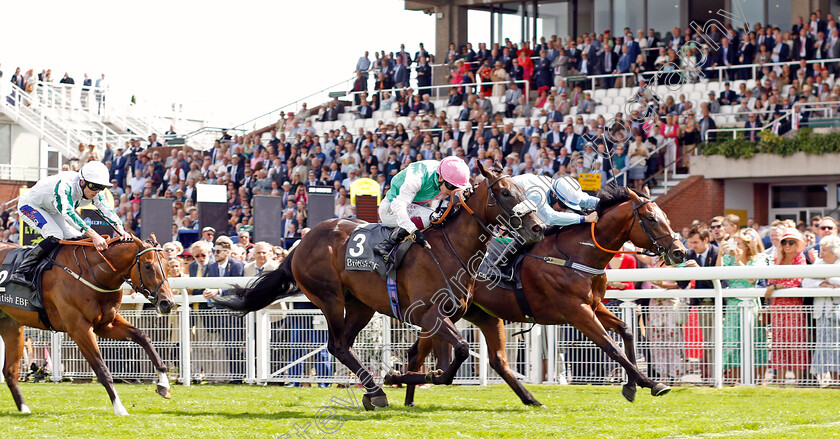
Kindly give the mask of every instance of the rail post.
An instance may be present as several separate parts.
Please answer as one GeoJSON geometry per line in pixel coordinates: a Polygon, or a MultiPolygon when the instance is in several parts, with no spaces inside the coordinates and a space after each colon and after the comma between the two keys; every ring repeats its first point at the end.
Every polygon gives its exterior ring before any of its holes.
{"type": "Polygon", "coordinates": [[[55,383],[61,382],[63,378],[62,357],[62,345],[64,334],[59,332],[55,332],[51,334],[51,349],[50,356],[52,365],[51,376],[51,381],[55,383]]]}
{"type": "Polygon", "coordinates": [[[269,344],[271,335],[270,332],[270,316],[268,310],[258,310],[256,314],[256,383],[263,384],[267,381],[269,366],[270,355],[269,344]]]}
{"type": "Polygon", "coordinates": [[[391,322],[391,318],[385,315],[381,315],[382,346],[381,359],[382,367],[385,372],[387,372],[392,369],[391,357],[392,353],[391,322]]]}
{"type": "Polygon", "coordinates": [[[248,313],[245,320],[246,342],[246,354],[245,358],[246,364],[246,371],[245,384],[254,384],[256,376],[256,365],[257,357],[256,352],[255,329],[255,313],[248,313]]]}
{"type": "Polygon", "coordinates": [[[482,386],[486,386],[488,382],[488,373],[489,363],[488,350],[485,337],[483,332],[479,331],[479,340],[478,338],[479,346],[479,384],[482,386]]]}
{"type": "Polygon", "coordinates": [[[722,341],[723,330],[722,326],[723,320],[723,297],[721,281],[717,279],[712,280],[715,293],[714,306],[714,319],[713,323],[714,331],[714,370],[713,374],[714,380],[714,386],[722,389],[723,364],[722,365],[723,353],[723,339],[722,341]]]}
{"type": "Polygon", "coordinates": [[[755,302],[752,298],[740,301],[741,335],[741,343],[740,347],[741,351],[741,381],[742,385],[754,385],[754,379],[753,375],[755,358],[753,358],[754,346],[753,348],[754,339],[753,341],[755,302]]]}
{"type": "Polygon", "coordinates": [[[179,335],[180,341],[180,379],[183,386],[191,386],[191,331],[190,318],[191,320],[190,309],[189,296],[184,288],[181,295],[181,305],[179,310],[180,316],[180,331],[179,335]]]}

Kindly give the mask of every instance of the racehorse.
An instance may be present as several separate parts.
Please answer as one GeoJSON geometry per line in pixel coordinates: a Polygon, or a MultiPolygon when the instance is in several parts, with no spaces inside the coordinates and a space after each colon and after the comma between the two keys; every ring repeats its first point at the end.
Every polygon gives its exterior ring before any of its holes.
{"type": "MultiPolygon", "coordinates": [[[[455,347],[454,359],[444,372],[429,378],[438,384],[450,384],[459,366],[468,356],[469,346],[452,322],[460,317],[469,304],[469,290],[475,280],[467,273],[465,260],[485,250],[492,234],[491,225],[504,225],[530,243],[542,239],[544,226],[535,215],[532,203],[526,201],[524,190],[504,174],[497,162],[492,170],[479,165],[482,178],[471,188],[466,200],[458,193],[452,195],[453,203],[457,204],[442,225],[424,232],[431,248],[413,245],[406,254],[397,276],[398,297],[403,311],[395,314],[391,306],[385,283],[377,272],[346,271],[344,258],[347,245],[362,245],[356,242],[347,243],[352,231],[364,221],[333,219],[316,225],[286,258],[279,269],[260,276],[250,288],[240,289],[217,300],[218,304],[237,311],[252,311],[263,308],[278,299],[296,294],[295,283],[311,302],[321,309],[327,321],[329,330],[328,351],[355,373],[368,392],[362,397],[365,409],[388,406],[387,398],[381,387],[375,383],[352,349],[354,340],[376,312],[395,317],[421,327],[424,331],[437,334],[455,347]]],[[[407,380],[422,383],[428,378],[422,373],[402,377],[407,380]]]]}
{"type": "MultiPolygon", "coordinates": [[[[506,355],[504,320],[539,323],[545,325],[572,324],[626,370],[628,379],[621,392],[629,402],[634,402],[637,383],[650,390],[653,396],[663,396],[670,388],[645,376],[637,369],[633,336],[626,324],[608,310],[602,302],[606,289],[606,274],[590,274],[578,267],[585,266],[602,271],[626,241],[659,255],[670,265],[681,263],[685,256],[685,248],[671,228],[666,215],[649,197],[649,193],[640,194],[623,187],[611,187],[598,193],[601,200],[598,207],[599,219],[597,223],[575,225],[547,232],[546,237],[531,249],[521,263],[520,274],[525,298],[534,315],[524,316],[514,291],[499,286],[497,282],[476,281],[473,291],[474,301],[463,317],[479,328],[485,336],[490,355],[490,366],[503,378],[526,405],[541,405],[516,378],[509,367],[506,355]],[[619,334],[624,341],[625,353],[621,352],[606,330],[619,334]],[[579,268],[567,267],[572,262],[579,268]],[[569,262],[560,263],[561,258],[569,262]]],[[[419,339],[409,350],[408,371],[418,371],[433,348],[439,364],[446,364],[450,350],[445,341],[436,337],[419,339]]],[[[413,407],[414,386],[408,385],[405,404],[413,407]]]]}
{"type": "MultiPolygon", "coordinates": [[[[107,240],[109,247],[101,252],[95,251],[90,240],[64,241],[55,256],[53,266],[43,272],[41,284],[42,298],[48,321],[55,331],[66,332],[77,345],[110,397],[116,415],[129,415],[116,392],[111,375],[102,357],[94,335],[119,340],[130,340],[140,345],[150,358],[159,375],[156,392],[165,398],[170,397],[167,369],[145,333],[130,324],[117,312],[122,300],[122,286],[124,282],[149,299],[160,314],[169,314],[175,301],[159,254],[162,250],[153,237],[145,242],[136,237],[132,240],[120,240],[116,237],[107,240]]],[[[5,355],[4,376],[19,411],[25,413],[31,413],[18,386],[19,364],[24,348],[24,326],[42,329],[49,329],[36,312],[0,305],[0,333],[5,343],[5,355]]],[[[0,250],[0,261],[17,245],[12,245],[0,250]]]]}

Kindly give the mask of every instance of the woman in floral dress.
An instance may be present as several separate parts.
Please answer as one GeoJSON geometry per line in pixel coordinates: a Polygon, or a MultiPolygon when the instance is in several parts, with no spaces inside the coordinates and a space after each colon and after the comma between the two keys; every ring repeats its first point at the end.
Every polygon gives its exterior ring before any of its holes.
{"type": "MultiPolygon", "coordinates": [[[[758,316],[761,306],[758,298],[742,299],[734,297],[727,297],[723,331],[723,358],[724,370],[728,372],[728,377],[735,383],[740,383],[741,347],[741,302],[746,301],[752,302],[754,315],[758,316]]],[[[723,242],[721,249],[723,266],[764,266],[769,265],[769,260],[762,252],[761,241],[754,238],[753,234],[746,231],[734,235],[734,242],[723,242]]],[[[767,352],[764,348],[764,330],[754,331],[755,340],[753,354],[753,363],[756,367],[756,377],[763,378],[767,360],[767,352]]],[[[756,279],[734,279],[729,281],[728,288],[754,288],[756,284],[756,279]]]]}
{"type": "MultiPolygon", "coordinates": [[[[801,277],[793,279],[770,279],[765,295],[771,308],[771,329],[772,339],[771,346],[770,367],[778,372],[777,379],[784,383],[787,371],[792,370],[795,375],[796,383],[801,383],[804,372],[809,363],[809,354],[805,347],[807,340],[806,317],[803,307],[804,303],[802,297],[771,297],[776,289],[800,287],[802,282],[801,277]]],[[[805,265],[806,261],[803,251],[805,246],[804,241],[799,231],[793,228],[787,228],[780,238],[781,246],[774,261],[775,265],[805,265]]]]}

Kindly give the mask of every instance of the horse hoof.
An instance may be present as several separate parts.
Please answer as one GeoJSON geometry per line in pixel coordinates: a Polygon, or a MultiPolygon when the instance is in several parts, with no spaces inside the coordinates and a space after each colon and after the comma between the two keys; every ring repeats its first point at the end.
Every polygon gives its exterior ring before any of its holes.
{"type": "Polygon", "coordinates": [[[635,386],[630,387],[625,385],[622,389],[622,394],[625,398],[627,401],[631,402],[631,403],[635,401],[636,394],[637,390],[635,386]]]}
{"type": "Polygon", "coordinates": [[[383,379],[383,383],[386,385],[392,385],[399,384],[396,380],[396,378],[401,376],[401,373],[397,371],[391,370],[393,371],[390,371],[385,375],[383,379]]]}
{"type": "Polygon", "coordinates": [[[414,402],[407,402],[403,404],[407,407],[414,407],[416,406],[414,402]]]}
{"type": "Polygon", "coordinates": [[[171,393],[170,388],[159,385],[157,385],[156,392],[157,394],[166,399],[170,399],[171,397],[171,393]]]}
{"type": "Polygon", "coordinates": [[[368,411],[373,411],[376,407],[383,408],[389,406],[387,396],[383,395],[375,396],[371,397],[369,394],[365,394],[362,399],[363,407],[368,411]]]}
{"type": "Polygon", "coordinates": [[[431,384],[435,384],[435,380],[440,377],[443,373],[442,369],[438,369],[433,371],[428,372],[425,376],[425,382],[431,384]]]}
{"type": "Polygon", "coordinates": [[[20,408],[20,412],[23,414],[31,414],[31,410],[30,409],[26,404],[22,404],[20,408]]]}
{"type": "Polygon", "coordinates": [[[662,396],[668,393],[671,389],[670,387],[666,385],[661,383],[657,383],[654,387],[651,388],[651,392],[652,396],[662,396]]]}

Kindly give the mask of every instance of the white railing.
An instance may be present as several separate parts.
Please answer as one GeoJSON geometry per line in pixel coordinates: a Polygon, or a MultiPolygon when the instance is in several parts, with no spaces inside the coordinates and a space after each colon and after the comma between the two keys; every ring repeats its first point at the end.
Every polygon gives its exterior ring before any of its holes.
{"type": "Polygon", "coordinates": [[[46,168],[32,167],[9,164],[0,164],[0,180],[32,181],[36,181],[49,175],[52,175],[58,172],[59,168],[46,168]]]}
{"type": "MultiPolygon", "coordinates": [[[[201,297],[184,294],[177,297],[180,306],[169,316],[154,318],[154,311],[121,311],[137,326],[150,333],[165,362],[173,367],[184,386],[199,375],[207,379],[235,379],[254,384],[274,381],[347,383],[350,373],[325,353],[325,327],[318,310],[289,309],[292,302],[306,302],[304,297],[290,298],[282,309],[268,309],[249,314],[243,319],[235,319],[226,312],[215,310],[194,310],[191,304],[207,302],[201,297]],[[307,371],[314,367],[337,371],[311,376],[307,371]],[[297,338],[306,332],[308,338],[305,344],[297,338]]],[[[763,297],[763,288],[723,289],[720,281],[726,279],[828,277],[840,277],[840,265],[804,266],[669,268],[607,271],[608,281],[711,280],[714,286],[712,290],[680,290],[668,289],[607,291],[607,298],[621,301],[620,305],[608,305],[635,331],[640,310],[633,301],[637,299],[690,298],[713,298],[713,305],[701,305],[685,311],[708,318],[709,326],[693,327],[710,335],[701,341],[651,340],[654,322],[648,324],[648,339],[636,341],[641,352],[651,352],[639,364],[643,369],[660,371],[668,366],[656,355],[666,351],[677,356],[683,371],[679,382],[693,382],[718,386],[737,380],[747,386],[761,381],[760,372],[753,372],[754,367],[763,367],[763,360],[754,351],[783,349],[765,340],[760,334],[773,334],[774,326],[764,327],[755,322],[756,310],[746,301],[738,305],[725,304],[725,298],[763,297]],[[740,313],[740,341],[723,342],[724,313],[740,313]],[[724,377],[724,352],[739,354],[740,377],[724,377]],[[710,357],[688,360],[691,349],[711,352],[710,357]],[[707,367],[714,372],[708,377],[691,373],[692,363],[696,369],[707,367]]],[[[589,341],[579,341],[579,334],[566,326],[538,326],[524,337],[514,338],[510,333],[524,325],[507,323],[508,353],[512,367],[519,378],[534,383],[542,382],[542,366],[540,350],[546,339],[553,348],[544,353],[548,359],[547,383],[586,381],[577,369],[594,367],[615,372],[617,365],[604,357],[589,341]]],[[[405,349],[416,339],[416,329],[378,314],[361,334],[356,346],[364,363],[378,374],[404,362],[405,349]]],[[[59,381],[66,377],[93,376],[65,334],[27,329],[37,349],[33,360],[43,360],[42,352],[49,350],[53,363],[52,380],[59,381]]],[[[495,374],[488,374],[489,361],[482,334],[460,321],[459,329],[471,339],[471,356],[456,382],[463,384],[485,384],[500,380],[495,374]]],[[[154,376],[142,351],[125,342],[101,341],[108,363],[113,361],[109,354],[122,355],[117,361],[139,365],[131,371],[119,366],[115,377],[150,380],[154,376]]],[[[246,284],[254,278],[171,278],[172,288],[224,288],[246,284]]],[[[840,291],[828,288],[796,288],[776,290],[772,297],[832,297],[840,295],[840,291]]],[[[650,305],[648,313],[674,318],[677,308],[650,305]]],[[[144,304],[146,299],[126,295],[123,304],[144,304]]],[[[605,374],[598,382],[619,383],[615,375],[605,374]]],[[[814,342],[804,342],[794,347],[804,350],[814,350],[814,342]]],[[[784,311],[806,316],[811,307],[784,311]]],[[[840,353],[840,346],[827,346],[828,351],[840,353]]],[[[771,307],[770,312],[777,313],[780,309],[771,307]]],[[[791,367],[806,367],[800,363],[791,367]]]]}
{"type": "MultiPolygon", "coordinates": [[[[766,124],[760,127],[749,128],[745,127],[737,127],[719,128],[711,129],[706,131],[704,141],[709,142],[709,133],[732,133],[733,139],[737,138],[737,132],[762,131],[770,129],[776,124],[781,123],[786,119],[791,119],[791,130],[795,131],[799,129],[799,119],[795,117],[796,113],[796,107],[800,108],[800,112],[823,112],[826,117],[831,117],[837,110],[840,105],[840,101],[826,101],[824,102],[796,102],[792,105],[791,109],[787,110],[778,118],[771,120],[766,124]]],[[[762,110],[746,114],[763,114],[762,110]]]]}

